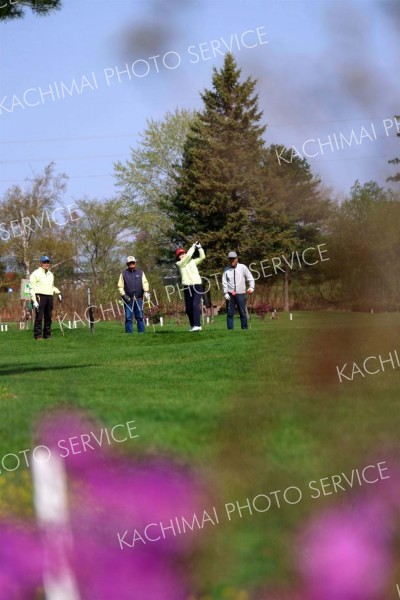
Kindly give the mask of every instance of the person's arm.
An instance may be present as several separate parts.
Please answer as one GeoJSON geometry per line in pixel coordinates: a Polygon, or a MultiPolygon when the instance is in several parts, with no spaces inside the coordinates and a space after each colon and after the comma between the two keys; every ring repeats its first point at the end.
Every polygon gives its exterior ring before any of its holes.
{"type": "Polygon", "coordinates": [[[223,293],[224,295],[228,293],[228,288],[227,277],[226,273],[228,272],[225,270],[224,270],[222,278],[222,285],[223,293]]]}
{"type": "Polygon", "coordinates": [[[147,279],[143,271],[142,280],[142,284],[144,292],[149,292],[149,284],[147,279]]]}
{"type": "Polygon", "coordinates": [[[35,289],[36,279],[35,272],[33,272],[30,276],[30,294],[32,302],[36,302],[36,296],[35,289]]]}
{"type": "Polygon", "coordinates": [[[193,244],[191,248],[188,251],[185,257],[179,261],[177,263],[178,268],[180,268],[180,269],[186,266],[190,261],[191,260],[195,250],[195,245],[193,244]]]}
{"type": "Polygon", "coordinates": [[[250,290],[254,291],[255,285],[255,281],[253,276],[250,270],[246,267],[245,268],[245,276],[248,287],[250,290]]]}
{"type": "Polygon", "coordinates": [[[194,260],[195,264],[197,265],[201,264],[204,260],[206,256],[205,253],[204,249],[201,246],[199,249],[199,257],[195,259],[194,260]]]}
{"type": "Polygon", "coordinates": [[[54,275],[51,271],[52,279],[52,293],[53,295],[56,294],[59,296],[60,302],[62,298],[60,290],[55,286],[54,281],[54,275]]]}
{"type": "Polygon", "coordinates": [[[123,275],[121,272],[118,282],[118,290],[121,296],[123,296],[125,295],[124,282],[123,275]]]}

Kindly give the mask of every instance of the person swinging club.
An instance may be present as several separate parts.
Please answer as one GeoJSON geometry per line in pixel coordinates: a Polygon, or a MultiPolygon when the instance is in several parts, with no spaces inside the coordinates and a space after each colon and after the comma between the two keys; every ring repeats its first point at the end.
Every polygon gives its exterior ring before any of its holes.
{"type": "Polygon", "coordinates": [[[200,324],[201,306],[201,299],[203,291],[202,286],[202,281],[197,267],[205,260],[205,253],[200,243],[196,241],[187,252],[182,248],[178,248],[175,253],[177,260],[176,264],[179,270],[184,291],[186,313],[189,319],[190,325],[189,332],[197,332],[203,330],[200,324]],[[199,253],[199,257],[195,259],[191,258],[197,248],[199,253]]]}

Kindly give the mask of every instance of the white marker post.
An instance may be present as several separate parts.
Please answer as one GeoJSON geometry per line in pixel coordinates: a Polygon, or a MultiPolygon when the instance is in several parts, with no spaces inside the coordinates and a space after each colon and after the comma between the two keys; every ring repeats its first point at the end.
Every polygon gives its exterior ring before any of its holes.
{"type": "Polygon", "coordinates": [[[291,312],[289,316],[291,321],[293,320],[293,315],[291,312]]]}
{"type": "Polygon", "coordinates": [[[59,456],[48,456],[47,452],[41,449],[37,454],[36,460],[32,462],[32,468],[34,491],[34,503],[38,523],[43,535],[44,553],[44,565],[43,582],[46,600],[80,600],[78,589],[74,576],[68,562],[68,550],[72,545],[72,536],[69,527],[69,516],[67,500],[67,487],[65,471],[63,463],[59,456]]]}

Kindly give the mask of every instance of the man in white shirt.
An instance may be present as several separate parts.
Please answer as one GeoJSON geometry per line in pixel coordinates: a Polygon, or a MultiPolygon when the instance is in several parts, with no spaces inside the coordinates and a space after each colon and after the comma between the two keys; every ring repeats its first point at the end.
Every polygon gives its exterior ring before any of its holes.
{"type": "Polygon", "coordinates": [[[246,303],[246,294],[250,294],[254,293],[255,283],[254,279],[248,267],[238,262],[238,256],[236,252],[229,252],[228,256],[229,266],[225,268],[222,279],[222,284],[224,296],[226,300],[227,312],[227,329],[234,329],[234,321],[235,307],[237,306],[239,312],[242,329],[248,329],[246,303]]]}
{"type": "Polygon", "coordinates": [[[30,288],[31,298],[35,312],[34,335],[35,339],[47,339],[51,337],[51,330],[53,302],[53,295],[58,294],[59,302],[63,300],[59,289],[54,286],[54,276],[50,269],[50,265],[51,259],[47,256],[43,255],[40,260],[40,267],[33,272],[30,277],[30,288]],[[42,331],[42,325],[44,317],[44,326],[42,331]]]}

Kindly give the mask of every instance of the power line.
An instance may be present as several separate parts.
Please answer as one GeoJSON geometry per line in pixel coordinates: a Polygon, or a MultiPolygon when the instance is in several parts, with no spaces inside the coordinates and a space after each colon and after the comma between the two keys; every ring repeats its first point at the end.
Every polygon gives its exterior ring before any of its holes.
{"type": "MultiPolygon", "coordinates": [[[[113,177],[114,177],[114,174],[100,174],[96,175],[78,175],[68,176],[68,179],[90,178],[113,177]]],[[[0,183],[8,183],[25,182],[26,178],[22,179],[0,179],[0,183]]]]}
{"type": "Polygon", "coordinates": [[[47,162],[49,161],[56,162],[54,161],[72,160],[101,159],[101,158],[112,159],[122,157],[126,157],[125,152],[124,154],[112,155],[92,155],[80,156],[64,157],[42,158],[29,158],[14,160],[10,160],[0,161],[0,164],[20,163],[33,162],[47,162]]]}
{"type": "MultiPolygon", "coordinates": [[[[135,137],[139,134],[136,132],[130,132],[132,133],[118,134],[112,134],[96,135],[73,137],[50,138],[29,140],[10,140],[0,141],[0,144],[6,145],[11,144],[45,143],[72,141],[80,141],[101,139],[124,138],[130,138],[135,137]]],[[[372,117],[358,117],[342,119],[319,120],[299,122],[277,123],[268,123],[267,127],[284,127],[330,123],[334,123],[358,121],[371,121],[382,120],[390,118],[394,118],[394,116],[387,117],[389,116],[372,117]]]]}
{"type": "Polygon", "coordinates": [[[136,133],[120,134],[111,134],[99,135],[85,136],[73,137],[53,138],[30,140],[12,140],[0,141],[0,143],[5,145],[10,144],[19,144],[49,142],[77,141],[88,140],[104,139],[117,138],[124,138],[136,136],[137,132],[136,133]]]}
{"type": "MultiPolygon", "coordinates": [[[[375,156],[349,157],[334,158],[328,159],[323,158],[319,159],[312,158],[306,159],[308,160],[319,163],[335,162],[340,161],[363,160],[391,159],[394,157],[391,155],[379,155],[375,156]]],[[[114,178],[116,176],[113,174],[94,174],[92,175],[68,175],[68,179],[93,178],[105,178],[110,177],[114,178]]],[[[27,179],[0,179],[0,183],[12,183],[25,182],[27,179]]]]}

